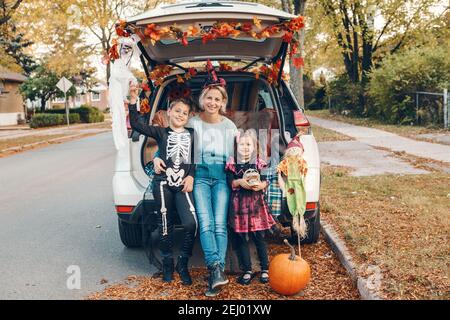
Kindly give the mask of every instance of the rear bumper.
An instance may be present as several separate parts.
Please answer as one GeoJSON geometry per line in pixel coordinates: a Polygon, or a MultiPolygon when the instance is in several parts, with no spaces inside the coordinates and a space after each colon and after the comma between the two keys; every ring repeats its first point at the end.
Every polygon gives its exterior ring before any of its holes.
{"type": "MultiPolygon", "coordinates": [[[[280,216],[279,215],[278,220],[282,225],[284,227],[286,227],[291,226],[292,222],[292,216],[289,211],[288,208],[287,204],[287,200],[283,199],[285,200],[282,200],[282,212],[280,216]]],[[[305,220],[313,220],[318,214],[320,210],[320,204],[318,201],[315,209],[310,210],[306,210],[304,216],[305,220]]]]}
{"type": "Polygon", "coordinates": [[[128,213],[117,213],[119,219],[129,223],[139,223],[143,214],[144,210],[143,205],[143,201],[140,201],[132,211],[128,213]]]}
{"type": "Polygon", "coordinates": [[[131,175],[129,171],[123,172],[115,172],[112,183],[113,185],[114,198],[114,202],[116,206],[124,206],[122,205],[136,206],[143,198],[144,192],[145,194],[145,189],[136,182],[131,175]]]}

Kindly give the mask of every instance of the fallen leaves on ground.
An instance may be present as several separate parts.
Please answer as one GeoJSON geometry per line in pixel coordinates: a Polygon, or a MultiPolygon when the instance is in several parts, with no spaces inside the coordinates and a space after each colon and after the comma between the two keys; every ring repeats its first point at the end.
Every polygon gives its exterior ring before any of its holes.
{"type": "Polygon", "coordinates": [[[321,204],[322,214],[345,241],[355,260],[359,265],[378,265],[383,273],[382,288],[382,296],[387,299],[448,299],[450,283],[448,277],[448,266],[450,262],[448,251],[450,228],[450,214],[447,195],[450,188],[450,175],[438,172],[425,175],[381,175],[366,177],[352,177],[345,174],[345,170],[326,166],[322,171],[321,204]]]}
{"type": "MultiPolygon", "coordinates": [[[[206,278],[208,274],[206,268],[191,268],[191,275],[194,283],[190,286],[182,285],[177,273],[174,274],[176,280],[171,283],[163,283],[160,277],[144,276],[130,276],[122,283],[112,285],[99,292],[87,297],[91,300],[116,299],[123,300],[207,300],[285,300],[289,299],[300,300],[330,299],[347,300],[359,299],[358,291],[334,254],[321,236],[319,242],[315,244],[302,246],[302,257],[311,265],[311,281],[305,289],[295,296],[283,296],[273,291],[268,284],[261,284],[257,274],[250,285],[244,286],[237,283],[236,279],[237,275],[228,274],[230,283],[223,288],[219,295],[213,298],[206,297],[204,294],[207,288],[206,278]]],[[[289,249],[278,237],[268,239],[268,251],[271,258],[280,253],[288,253],[289,249]]]]}

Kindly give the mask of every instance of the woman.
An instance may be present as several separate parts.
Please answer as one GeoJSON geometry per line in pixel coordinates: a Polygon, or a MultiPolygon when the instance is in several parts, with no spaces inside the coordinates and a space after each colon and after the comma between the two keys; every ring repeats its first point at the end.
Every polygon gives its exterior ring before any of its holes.
{"type": "MultiPolygon", "coordinates": [[[[230,189],[227,183],[225,171],[226,159],[233,154],[233,141],[238,129],[233,122],[224,116],[228,99],[224,79],[218,79],[214,74],[205,85],[199,98],[200,113],[189,120],[187,127],[193,128],[195,133],[194,153],[196,168],[194,180],[194,195],[195,205],[200,231],[200,239],[207,267],[210,273],[208,284],[209,288],[205,295],[210,296],[217,295],[221,287],[229,282],[224,273],[227,244],[227,218],[230,189]]],[[[165,164],[160,158],[154,158],[155,171],[164,170],[165,164]]]]}

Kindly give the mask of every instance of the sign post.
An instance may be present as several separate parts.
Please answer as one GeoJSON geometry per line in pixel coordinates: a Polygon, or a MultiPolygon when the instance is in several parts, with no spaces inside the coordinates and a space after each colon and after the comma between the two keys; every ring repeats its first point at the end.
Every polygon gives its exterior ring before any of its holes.
{"type": "Polygon", "coordinates": [[[60,90],[64,92],[64,96],[66,116],[66,121],[68,127],[69,125],[69,113],[67,101],[66,93],[71,87],[73,85],[67,78],[63,77],[58,81],[58,82],[56,85],[60,90]]]}

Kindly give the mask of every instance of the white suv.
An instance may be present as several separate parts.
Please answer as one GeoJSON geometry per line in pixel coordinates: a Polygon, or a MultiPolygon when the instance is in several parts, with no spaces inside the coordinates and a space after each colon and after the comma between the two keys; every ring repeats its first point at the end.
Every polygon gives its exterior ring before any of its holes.
{"type": "MultiPolygon", "coordinates": [[[[158,65],[164,64],[173,67],[171,74],[158,82],[153,88],[150,98],[151,111],[146,119],[151,122],[157,111],[167,109],[169,90],[178,80],[177,75],[187,72],[186,65],[204,65],[205,60],[210,59],[214,62],[223,61],[231,61],[235,65],[240,63],[242,67],[237,71],[219,71],[218,75],[226,80],[229,99],[226,115],[241,129],[253,128],[267,132],[265,139],[261,140],[269,157],[281,159],[287,144],[298,132],[302,131],[301,141],[305,148],[304,157],[308,164],[308,172],[306,178],[307,209],[305,217],[309,228],[308,234],[302,243],[314,243],[318,239],[320,227],[319,221],[320,217],[319,197],[320,185],[320,163],[317,143],[311,131],[310,124],[294,97],[288,85],[279,77],[278,86],[263,76],[256,77],[254,73],[249,71],[257,62],[268,65],[281,59],[283,65],[287,54],[287,44],[279,37],[270,37],[256,40],[248,38],[219,38],[205,44],[198,38],[187,38],[188,45],[184,46],[176,40],[162,39],[153,43],[139,43],[143,68],[147,75],[158,65]],[[279,150],[273,150],[273,143],[279,143],[279,150]]],[[[150,167],[155,148],[155,142],[148,138],[130,130],[128,147],[118,151],[113,181],[114,199],[119,222],[120,237],[126,247],[142,246],[143,232],[154,230],[155,224],[144,218],[152,215],[156,210],[153,205],[153,198],[148,184],[152,177],[146,170],[150,167]]],[[[270,8],[260,4],[230,1],[220,2],[193,1],[170,5],[164,5],[127,20],[127,28],[130,32],[143,31],[148,24],[154,23],[162,27],[176,24],[181,28],[194,24],[201,29],[209,28],[218,21],[252,21],[256,17],[263,24],[277,23],[295,17],[282,11],[270,8]]],[[[206,75],[200,68],[185,84],[190,88],[193,97],[197,99],[206,75]]],[[[291,225],[285,199],[282,206],[283,213],[278,219],[284,226],[291,225]]]]}

